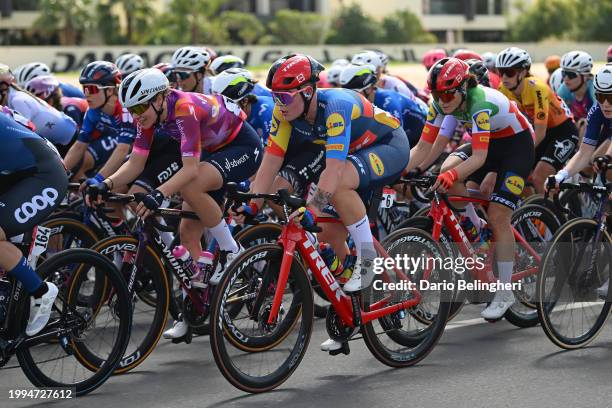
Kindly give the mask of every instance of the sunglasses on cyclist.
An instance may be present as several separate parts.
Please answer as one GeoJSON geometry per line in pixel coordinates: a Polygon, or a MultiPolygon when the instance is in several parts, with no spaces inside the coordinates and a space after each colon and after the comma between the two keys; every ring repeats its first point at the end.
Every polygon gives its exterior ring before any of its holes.
{"type": "Polygon", "coordinates": [[[514,77],[518,74],[519,70],[515,68],[499,68],[498,71],[500,76],[505,76],[509,78],[513,78],[514,77]]]}
{"type": "Polygon", "coordinates": [[[90,84],[86,85],[83,85],[83,90],[85,94],[95,95],[96,94],[102,89],[109,89],[116,88],[113,86],[102,86],[95,84],[90,84]]]}
{"type": "Polygon", "coordinates": [[[441,101],[447,103],[451,102],[454,98],[457,91],[456,89],[452,89],[454,90],[440,91],[432,91],[432,95],[435,101],[441,101]]]}
{"type": "Polygon", "coordinates": [[[272,92],[272,94],[275,104],[281,106],[286,106],[290,105],[298,94],[307,90],[312,89],[309,87],[304,88],[293,91],[276,92],[272,92]]]}
{"type": "Polygon", "coordinates": [[[128,112],[133,115],[141,115],[149,109],[150,104],[151,103],[148,102],[136,105],[127,108],[128,112]]]}
{"type": "Polygon", "coordinates": [[[570,79],[574,79],[579,75],[575,72],[571,71],[562,70],[561,75],[562,73],[562,77],[567,77],[570,79]]]}
{"type": "Polygon", "coordinates": [[[184,81],[188,79],[190,75],[191,75],[195,72],[193,71],[172,71],[176,81],[177,80],[184,81]]]}
{"type": "Polygon", "coordinates": [[[610,106],[611,104],[612,106],[612,93],[608,94],[598,93],[596,91],[595,96],[596,100],[601,104],[603,104],[606,100],[610,106]]]}

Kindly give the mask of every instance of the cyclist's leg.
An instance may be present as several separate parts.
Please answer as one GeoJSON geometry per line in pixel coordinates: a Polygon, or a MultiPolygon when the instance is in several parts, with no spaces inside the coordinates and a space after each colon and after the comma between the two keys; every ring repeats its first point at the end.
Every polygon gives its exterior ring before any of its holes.
{"type": "MultiPolygon", "coordinates": [[[[515,243],[511,222],[512,213],[516,208],[519,201],[534,158],[534,148],[530,133],[525,131],[511,138],[492,141],[489,150],[489,154],[498,164],[496,170],[498,175],[488,211],[489,225],[493,232],[493,238],[495,242],[495,254],[500,283],[507,284],[511,282],[514,265],[515,243]]],[[[496,292],[493,302],[480,314],[487,319],[497,319],[502,317],[505,312],[514,302],[514,297],[511,290],[505,289],[496,292]]]]}

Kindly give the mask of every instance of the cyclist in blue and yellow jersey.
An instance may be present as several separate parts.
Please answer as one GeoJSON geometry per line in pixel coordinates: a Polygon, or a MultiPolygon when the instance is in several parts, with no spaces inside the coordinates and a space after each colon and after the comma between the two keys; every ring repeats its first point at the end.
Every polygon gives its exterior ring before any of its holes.
{"type": "MultiPolygon", "coordinates": [[[[337,213],[356,244],[357,260],[351,277],[344,287],[345,292],[354,292],[369,286],[373,279],[372,263],[376,253],[363,199],[374,190],[398,179],[409,160],[409,143],[398,119],[375,106],[359,93],[345,89],[316,89],[319,72],[324,68],[317,61],[307,55],[293,54],[275,61],[268,74],[267,85],[272,90],[275,103],[270,136],[261,166],[252,185],[252,191],[256,193],[271,192],[274,179],[283,165],[285,154],[292,146],[308,141],[321,143],[325,150],[325,166],[315,190],[306,207],[291,216],[308,225],[331,204],[337,213]]],[[[320,239],[331,244],[342,261],[347,254],[345,228],[328,228],[331,224],[324,224],[320,239]]],[[[330,339],[321,345],[324,350],[338,350],[342,345],[330,339]]],[[[262,202],[255,202],[255,207],[260,207],[262,202]]]]}
{"type": "Polygon", "coordinates": [[[395,117],[399,119],[403,128],[407,135],[411,146],[415,145],[419,140],[427,115],[427,109],[422,105],[397,92],[384,89],[378,89],[376,76],[375,67],[371,65],[358,65],[350,64],[343,69],[340,76],[340,83],[343,88],[355,90],[359,92],[378,107],[390,113],[395,117]]]}

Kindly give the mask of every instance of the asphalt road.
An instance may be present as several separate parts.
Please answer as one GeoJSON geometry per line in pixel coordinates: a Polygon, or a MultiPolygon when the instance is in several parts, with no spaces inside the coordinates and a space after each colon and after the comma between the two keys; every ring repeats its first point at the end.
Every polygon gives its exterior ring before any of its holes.
{"type": "Polygon", "coordinates": [[[606,328],[588,348],[569,352],[561,351],[548,340],[541,328],[519,329],[504,321],[493,324],[487,323],[478,318],[479,306],[467,306],[448,327],[435,350],[419,365],[404,369],[391,369],[381,364],[371,356],[361,341],[351,342],[351,355],[331,357],[317,348],[326,337],[323,320],[316,323],[308,352],[294,375],[277,390],[261,395],[248,395],[232,387],[218,371],[211,354],[208,337],[198,337],[189,345],[174,345],[162,339],[154,353],[137,369],[125,375],[114,377],[93,393],[77,400],[9,400],[9,389],[29,388],[30,384],[18,367],[0,370],[0,407],[118,407],[145,408],[262,407],[399,407],[609,407],[612,386],[608,376],[612,369],[611,328],[606,328]]]}

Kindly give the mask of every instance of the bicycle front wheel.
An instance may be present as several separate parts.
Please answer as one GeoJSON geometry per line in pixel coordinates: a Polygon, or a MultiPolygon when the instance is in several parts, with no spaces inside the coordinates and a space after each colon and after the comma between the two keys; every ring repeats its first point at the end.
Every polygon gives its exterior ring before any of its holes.
{"type": "Polygon", "coordinates": [[[590,343],[600,332],[609,314],[611,305],[609,301],[610,295],[604,288],[609,280],[612,267],[612,241],[609,234],[603,229],[597,242],[595,238],[600,230],[599,225],[594,220],[578,218],[567,223],[558,230],[552,243],[543,257],[537,286],[538,300],[537,305],[539,318],[545,333],[553,343],[564,349],[573,349],[582,347],[590,343]]]}
{"type": "Polygon", "coordinates": [[[312,291],[306,272],[300,262],[294,257],[284,290],[284,294],[278,315],[275,322],[268,324],[268,318],[272,303],[272,299],[278,286],[278,276],[283,256],[283,248],[276,244],[262,244],[248,249],[232,263],[217,287],[213,298],[210,317],[211,325],[210,343],[215,361],[221,372],[230,383],[241,390],[252,393],[264,392],[277,387],[289,378],[299,364],[305,353],[311,335],[313,318],[313,304],[312,291]]]}
{"type": "MultiPolygon", "coordinates": [[[[23,371],[30,381],[37,387],[64,387],[75,388],[77,396],[86,394],[96,389],[108,379],[119,362],[128,345],[131,326],[131,303],[126,283],[112,263],[103,256],[89,249],[70,249],[52,256],[38,267],[38,272],[46,279],[55,283],[60,289],[49,323],[41,333],[26,339],[17,351],[17,356],[23,371]],[[85,354],[94,354],[102,360],[98,367],[92,367],[83,363],[85,354]],[[70,284],[61,289],[59,280],[65,275],[68,268],[71,279],[70,284]],[[83,299],[87,299],[87,303],[83,303],[83,299]]],[[[29,309],[28,297],[24,297],[17,307],[16,329],[19,334],[24,331],[29,309]]]]}

